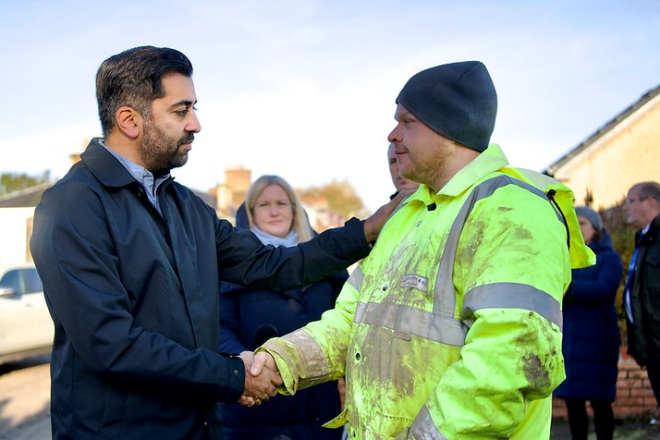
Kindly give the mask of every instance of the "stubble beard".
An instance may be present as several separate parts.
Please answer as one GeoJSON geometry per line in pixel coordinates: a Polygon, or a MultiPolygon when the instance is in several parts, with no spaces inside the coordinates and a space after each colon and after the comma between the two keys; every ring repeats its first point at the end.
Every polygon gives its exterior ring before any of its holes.
{"type": "Polygon", "coordinates": [[[180,167],[186,164],[188,159],[188,152],[181,149],[182,145],[192,143],[194,139],[194,133],[188,132],[177,140],[174,140],[166,134],[155,124],[151,120],[147,119],[144,123],[144,136],[143,141],[139,147],[139,154],[146,168],[150,171],[157,177],[165,176],[174,168],[180,167]]]}
{"type": "Polygon", "coordinates": [[[444,184],[444,180],[447,173],[447,166],[451,157],[451,152],[444,148],[436,149],[436,154],[430,157],[426,157],[412,156],[409,149],[403,144],[408,156],[408,169],[405,173],[401,173],[401,176],[413,182],[424,184],[435,192],[439,191],[444,184]]]}

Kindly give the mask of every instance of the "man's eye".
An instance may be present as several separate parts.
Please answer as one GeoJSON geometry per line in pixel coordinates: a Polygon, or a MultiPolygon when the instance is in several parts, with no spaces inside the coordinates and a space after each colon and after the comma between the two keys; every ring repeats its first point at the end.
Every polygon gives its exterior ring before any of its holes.
{"type": "Polygon", "coordinates": [[[184,117],[185,117],[188,112],[193,111],[197,111],[197,108],[195,107],[187,107],[184,109],[180,110],[176,112],[179,116],[184,117]]]}

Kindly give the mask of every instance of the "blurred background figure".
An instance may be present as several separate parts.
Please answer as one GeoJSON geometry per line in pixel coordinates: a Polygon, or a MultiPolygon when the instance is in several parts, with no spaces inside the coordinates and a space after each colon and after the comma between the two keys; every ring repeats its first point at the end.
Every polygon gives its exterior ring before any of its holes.
{"type": "Polygon", "coordinates": [[[620,256],[614,249],[609,235],[603,225],[600,215],[589,207],[576,207],[576,211],[584,241],[594,252],[597,258],[595,266],[573,270],[572,291],[564,298],[563,313],[563,352],[565,360],[567,378],[555,391],[555,396],[563,398],[567,406],[569,424],[573,440],[587,440],[589,423],[586,405],[588,399],[593,410],[595,430],[598,440],[612,440],[614,429],[614,416],[611,404],[615,399],[620,339],[615,306],[615,297],[623,275],[623,269],[620,256]]]}
{"type": "Polygon", "coordinates": [[[624,290],[623,303],[626,319],[628,347],[628,352],[640,366],[646,368],[656,401],[658,406],[650,421],[651,425],[660,425],[660,239],[660,183],[652,181],[634,184],[629,190],[624,208],[627,215],[627,223],[635,227],[635,249],[628,268],[628,274],[624,290]]]}
{"type": "Polygon", "coordinates": [[[401,176],[399,172],[399,167],[394,150],[394,145],[390,142],[387,155],[388,155],[389,169],[392,181],[394,186],[395,186],[396,190],[390,197],[390,199],[394,198],[401,190],[413,189],[417,189],[419,187],[419,183],[414,182],[401,176]]]}
{"type": "MultiPolygon", "coordinates": [[[[349,274],[344,270],[327,279],[298,289],[281,292],[248,288],[223,282],[220,287],[220,353],[239,353],[245,350],[253,350],[271,337],[284,335],[300,328],[312,321],[319,320],[323,312],[334,307],[335,301],[349,274]]],[[[322,424],[338,415],[341,411],[340,399],[337,382],[333,381],[308,389],[299,391],[293,396],[276,396],[259,406],[248,408],[237,405],[220,405],[226,440],[338,440],[341,436],[341,430],[322,428],[322,424]]],[[[314,233],[299,199],[290,185],[281,176],[265,175],[257,179],[249,188],[245,203],[239,208],[236,218],[236,228],[250,228],[264,244],[276,246],[293,246],[311,239],[314,233]]]]}

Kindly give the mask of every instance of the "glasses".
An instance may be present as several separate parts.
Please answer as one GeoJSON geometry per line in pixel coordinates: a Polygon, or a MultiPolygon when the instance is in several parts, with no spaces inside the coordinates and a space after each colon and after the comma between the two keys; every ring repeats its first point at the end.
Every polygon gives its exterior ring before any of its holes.
{"type": "Polygon", "coordinates": [[[636,197],[638,198],[631,197],[626,200],[626,203],[627,205],[631,205],[635,202],[640,202],[645,200],[649,198],[647,197],[636,197]]]}

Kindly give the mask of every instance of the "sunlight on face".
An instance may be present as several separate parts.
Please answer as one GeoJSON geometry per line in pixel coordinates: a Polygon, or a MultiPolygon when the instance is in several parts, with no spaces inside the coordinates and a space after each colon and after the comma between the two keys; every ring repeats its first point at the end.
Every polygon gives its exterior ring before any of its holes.
{"type": "Polygon", "coordinates": [[[396,126],[389,134],[388,139],[393,145],[399,169],[399,175],[414,182],[424,183],[435,191],[439,190],[455,173],[455,156],[456,144],[452,141],[435,132],[419,120],[402,105],[397,103],[397,109],[395,113],[396,126]]]}
{"type": "Polygon", "coordinates": [[[259,229],[268,234],[279,237],[286,237],[290,231],[293,223],[293,206],[286,192],[278,185],[274,184],[266,187],[258,196],[252,213],[255,224],[259,229]]]}
{"type": "Polygon", "coordinates": [[[188,153],[192,148],[194,133],[198,133],[202,129],[193,108],[196,98],[192,78],[177,73],[164,75],[161,82],[165,91],[165,96],[153,101],[151,105],[151,113],[144,121],[144,127],[138,153],[142,162],[143,166],[158,176],[166,175],[171,169],[182,166],[188,161],[188,153]]]}

